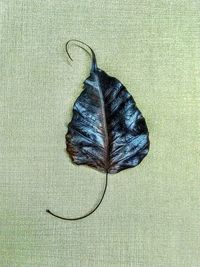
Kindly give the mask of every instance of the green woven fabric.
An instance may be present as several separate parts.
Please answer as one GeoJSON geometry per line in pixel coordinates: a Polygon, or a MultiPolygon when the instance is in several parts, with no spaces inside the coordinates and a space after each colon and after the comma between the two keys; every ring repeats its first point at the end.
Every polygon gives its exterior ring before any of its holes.
{"type": "Polygon", "coordinates": [[[0,267],[7,267],[195,267],[200,266],[200,166],[199,162],[200,148],[200,2],[196,0],[128,0],[124,1],[60,0],[1,0],[0,5],[0,192],[0,267]],[[138,167],[109,176],[108,190],[100,207],[93,215],[81,221],[67,222],[54,218],[45,212],[46,207],[62,216],[79,216],[89,211],[98,200],[104,187],[105,175],[87,167],[73,165],[65,151],[65,141],[66,125],[70,121],[72,106],[82,89],[82,83],[89,73],[91,61],[87,53],[75,46],[71,46],[70,51],[74,60],[70,65],[65,50],[65,42],[72,38],[79,39],[89,44],[95,51],[99,67],[120,80],[134,97],[146,120],[150,131],[151,149],[149,154],[138,167]]]}

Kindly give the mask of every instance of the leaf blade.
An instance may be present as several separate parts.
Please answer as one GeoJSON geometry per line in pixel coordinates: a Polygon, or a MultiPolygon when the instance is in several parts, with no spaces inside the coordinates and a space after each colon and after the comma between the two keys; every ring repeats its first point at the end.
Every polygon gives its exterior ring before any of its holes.
{"type": "Polygon", "coordinates": [[[74,104],[72,121],[68,124],[68,130],[66,137],[67,150],[73,162],[79,165],[84,164],[103,172],[116,173],[125,169],[137,166],[147,154],[150,146],[148,129],[144,117],[137,107],[133,98],[122,83],[114,77],[110,76],[102,70],[98,68],[91,72],[89,77],[84,82],[84,89],[74,104]],[[80,132],[84,132],[84,134],[73,137],[75,128],[80,132]],[[91,157],[85,158],[87,152],[91,157]]]}

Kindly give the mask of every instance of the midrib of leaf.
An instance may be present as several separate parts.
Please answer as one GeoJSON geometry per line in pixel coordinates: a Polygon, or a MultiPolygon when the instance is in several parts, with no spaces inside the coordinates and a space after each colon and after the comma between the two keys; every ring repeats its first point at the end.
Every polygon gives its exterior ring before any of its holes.
{"type": "Polygon", "coordinates": [[[105,170],[108,171],[109,165],[109,145],[108,130],[106,117],[105,108],[104,97],[100,86],[99,85],[99,81],[98,83],[98,89],[101,105],[101,109],[103,120],[103,126],[105,134],[105,170]]]}

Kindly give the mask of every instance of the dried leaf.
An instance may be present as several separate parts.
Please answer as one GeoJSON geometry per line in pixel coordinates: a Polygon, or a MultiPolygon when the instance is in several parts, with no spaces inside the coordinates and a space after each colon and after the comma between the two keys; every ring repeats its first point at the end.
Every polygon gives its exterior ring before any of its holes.
{"type": "Polygon", "coordinates": [[[89,46],[82,42],[77,40],[69,40],[66,45],[66,51],[70,59],[72,59],[68,52],[67,46],[70,41],[75,41],[87,46],[90,50],[92,54],[92,65],[89,77],[84,82],[84,87],[82,92],[75,102],[73,108],[73,116],[71,121],[68,126],[68,131],[66,135],[66,140],[67,150],[73,162],[79,165],[87,165],[100,171],[106,173],[106,180],[104,190],[100,200],[97,204],[91,211],[80,217],[68,218],[59,216],[47,209],[48,213],[60,219],[73,221],[82,219],[88,217],[98,208],[102,201],[106,191],[108,179],[108,173],[115,173],[128,168],[137,166],[147,154],[149,150],[149,135],[145,120],[138,108],[133,98],[128,92],[123,84],[117,79],[110,76],[98,67],[97,68],[96,59],[94,52],[89,46]]]}

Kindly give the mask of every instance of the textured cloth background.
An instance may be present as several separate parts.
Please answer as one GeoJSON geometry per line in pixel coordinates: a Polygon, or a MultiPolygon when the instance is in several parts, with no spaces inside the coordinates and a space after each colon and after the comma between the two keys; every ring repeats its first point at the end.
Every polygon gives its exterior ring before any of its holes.
{"type": "Polygon", "coordinates": [[[60,0],[0,0],[0,7],[0,184],[0,267],[7,267],[177,267],[200,267],[200,164],[199,160],[200,150],[200,2],[196,0],[128,0],[124,1],[60,0]],[[139,166],[109,177],[108,191],[100,208],[90,217],[82,221],[68,222],[54,218],[45,212],[46,207],[63,216],[79,216],[89,211],[98,200],[102,192],[105,180],[105,175],[87,167],[73,165],[65,151],[65,141],[66,125],[71,117],[72,105],[82,89],[82,83],[89,73],[91,61],[87,53],[75,46],[71,46],[70,50],[74,60],[70,67],[65,50],[65,42],[71,38],[76,38],[90,44],[95,50],[99,67],[121,80],[134,97],[146,120],[150,131],[151,147],[150,153],[139,166]]]}

